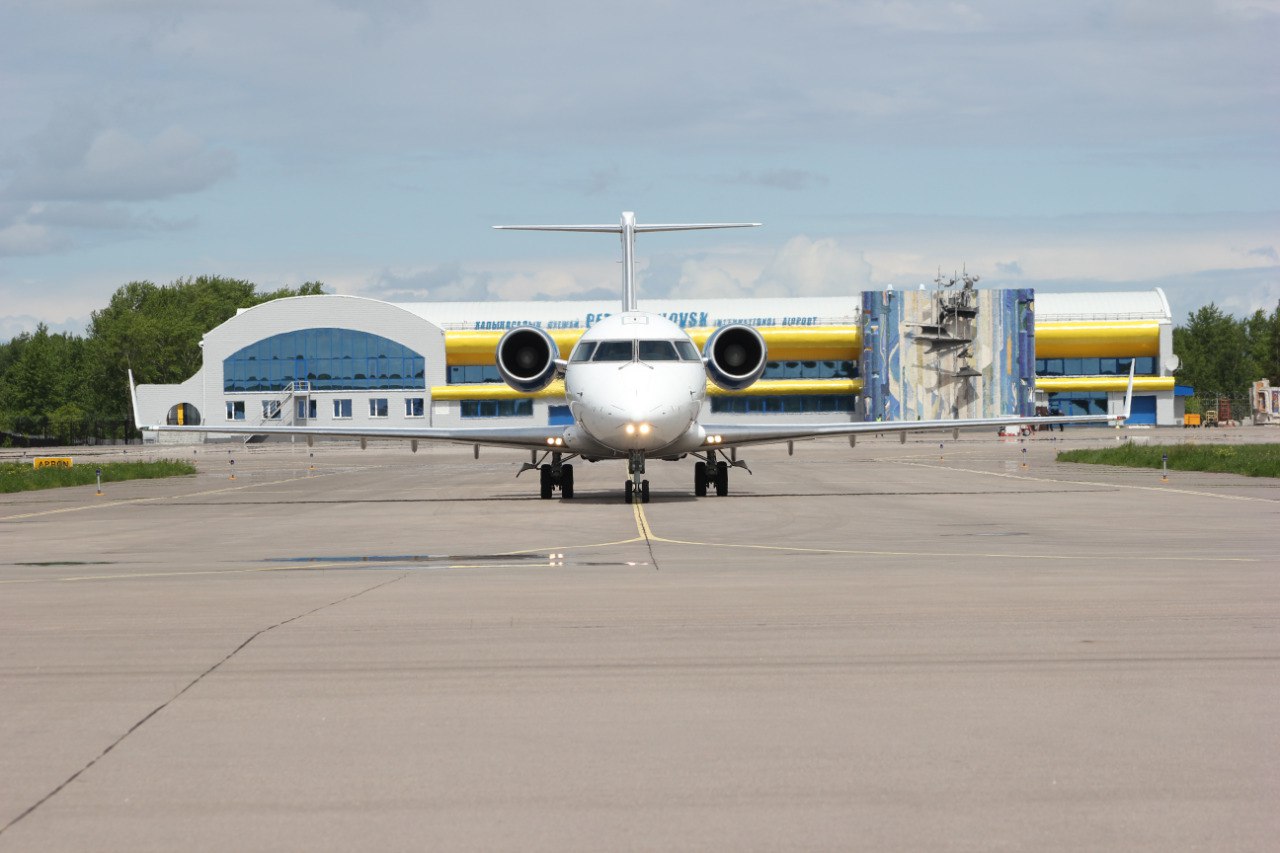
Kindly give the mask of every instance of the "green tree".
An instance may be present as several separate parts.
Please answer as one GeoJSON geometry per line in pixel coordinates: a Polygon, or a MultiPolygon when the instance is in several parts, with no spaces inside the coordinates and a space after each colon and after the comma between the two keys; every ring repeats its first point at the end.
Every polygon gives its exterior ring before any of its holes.
{"type": "Polygon", "coordinates": [[[308,282],[297,289],[285,288],[261,294],[250,281],[213,276],[181,279],[163,287],[147,281],[130,282],[117,290],[106,307],[92,313],[88,334],[88,384],[92,389],[91,410],[97,418],[129,428],[127,370],[132,368],[137,383],[173,384],[183,381],[198,371],[202,363],[201,340],[207,332],[231,318],[239,310],[279,298],[323,294],[321,282],[308,282]]]}
{"type": "Polygon", "coordinates": [[[1183,384],[1191,385],[1201,398],[1228,397],[1239,407],[1248,396],[1248,386],[1258,369],[1251,357],[1247,324],[1225,313],[1213,303],[1189,314],[1185,325],[1174,329],[1174,348],[1181,361],[1178,375],[1183,384]]]}
{"type": "Polygon", "coordinates": [[[4,370],[0,377],[0,427],[10,431],[28,434],[49,432],[52,414],[58,407],[68,404],[78,405],[88,396],[83,381],[84,341],[77,336],[66,334],[50,334],[46,325],[39,324],[34,334],[19,336],[6,346],[4,370]]]}
{"type": "Polygon", "coordinates": [[[1248,352],[1254,372],[1254,379],[1268,378],[1273,385],[1280,384],[1280,301],[1269,316],[1263,310],[1259,309],[1245,321],[1248,352]]]}

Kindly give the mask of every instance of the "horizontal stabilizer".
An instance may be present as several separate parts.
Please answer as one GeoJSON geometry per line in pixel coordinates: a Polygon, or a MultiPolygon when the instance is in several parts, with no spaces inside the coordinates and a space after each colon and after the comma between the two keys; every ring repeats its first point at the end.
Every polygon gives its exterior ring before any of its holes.
{"type": "Polygon", "coordinates": [[[624,211],[619,224],[577,225],[500,225],[492,227],[501,230],[512,230],[558,232],[613,233],[622,235],[623,257],[623,275],[622,306],[624,311],[637,311],[634,268],[634,245],[635,235],[641,233],[757,227],[762,223],[701,223],[679,224],[636,224],[634,212],[624,211]]]}

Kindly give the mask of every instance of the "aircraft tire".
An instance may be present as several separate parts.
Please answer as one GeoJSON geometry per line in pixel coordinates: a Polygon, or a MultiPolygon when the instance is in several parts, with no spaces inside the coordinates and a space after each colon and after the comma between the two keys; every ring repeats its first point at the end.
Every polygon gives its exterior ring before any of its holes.
{"type": "Polygon", "coordinates": [[[634,483],[630,480],[626,480],[624,488],[624,498],[626,503],[630,504],[634,502],[634,483]]]}
{"type": "Polygon", "coordinates": [[[650,482],[646,479],[641,482],[641,503],[650,503],[650,482]]]}
{"type": "Polygon", "coordinates": [[[540,468],[540,496],[543,500],[552,498],[554,488],[552,478],[550,465],[542,465],[540,468]]]}
{"type": "Polygon", "coordinates": [[[726,496],[728,493],[728,464],[723,461],[717,463],[715,477],[715,488],[717,496],[726,496]]]}
{"type": "Polygon", "coordinates": [[[694,486],[695,496],[704,498],[707,494],[707,462],[700,461],[695,464],[695,479],[694,486]]]}
{"type": "Polygon", "coordinates": [[[561,466],[561,495],[563,499],[572,499],[574,496],[574,486],[573,465],[566,464],[561,466]]]}

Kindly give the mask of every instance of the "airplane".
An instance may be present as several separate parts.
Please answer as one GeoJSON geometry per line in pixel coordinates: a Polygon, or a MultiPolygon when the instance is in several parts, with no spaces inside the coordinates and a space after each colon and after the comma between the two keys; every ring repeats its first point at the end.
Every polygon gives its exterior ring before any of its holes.
{"type": "Polygon", "coordinates": [[[554,339],[540,327],[524,326],[507,330],[496,347],[496,367],[503,380],[514,390],[533,394],[562,377],[573,423],[568,426],[448,428],[353,428],[274,425],[210,426],[142,425],[131,371],[129,377],[136,426],[142,431],[175,431],[338,438],[411,440],[415,450],[419,440],[531,450],[532,459],[518,471],[538,470],[541,498],[574,498],[573,461],[626,460],[628,473],[622,494],[627,503],[650,501],[650,482],[644,477],[647,461],[694,458],[694,495],[728,495],[729,468],[749,468],[737,456],[737,447],[836,436],[899,433],[904,442],[907,433],[981,427],[1102,423],[1122,423],[1130,417],[1135,361],[1131,367],[1123,414],[827,423],[718,424],[700,421],[708,380],[726,391],[747,390],[764,372],[768,358],[765,340],[755,328],[740,324],[722,325],[709,336],[700,352],[684,329],[664,317],[638,308],[634,266],[635,236],[642,233],[756,227],[761,223],[638,224],[633,212],[623,212],[620,224],[493,226],[497,229],[620,234],[622,246],[622,310],[591,325],[564,360],[554,339]]]}

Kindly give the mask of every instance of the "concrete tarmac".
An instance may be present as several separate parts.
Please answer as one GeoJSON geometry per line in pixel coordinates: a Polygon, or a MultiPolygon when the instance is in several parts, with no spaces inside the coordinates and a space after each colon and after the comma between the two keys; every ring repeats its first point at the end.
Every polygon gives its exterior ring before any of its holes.
{"type": "MultiPolygon", "coordinates": [[[[146,455],[195,458],[203,473],[185,478],[0,496],[0,850],[655,849],[1272,850],[1280,828],[1280,483],[1227,475],[1170,473],[1055,463],[1055,450],[1115,442],[1115,431],[1097,429],[1004,442],[991,435],[802,443],[743,451],[755,475],[732,471],[729,497],[692,497],[692,462],[650,464],[651,504],[623,504],[621,463],[578,464],[576,499],[539,501],[536,476],[513,477],[525,454],[468,448],[347,445],[148,449],[146,455]]],[[[1270,438],[1265,430],[1239,430],[1216,440],[1270,438]]]]}

